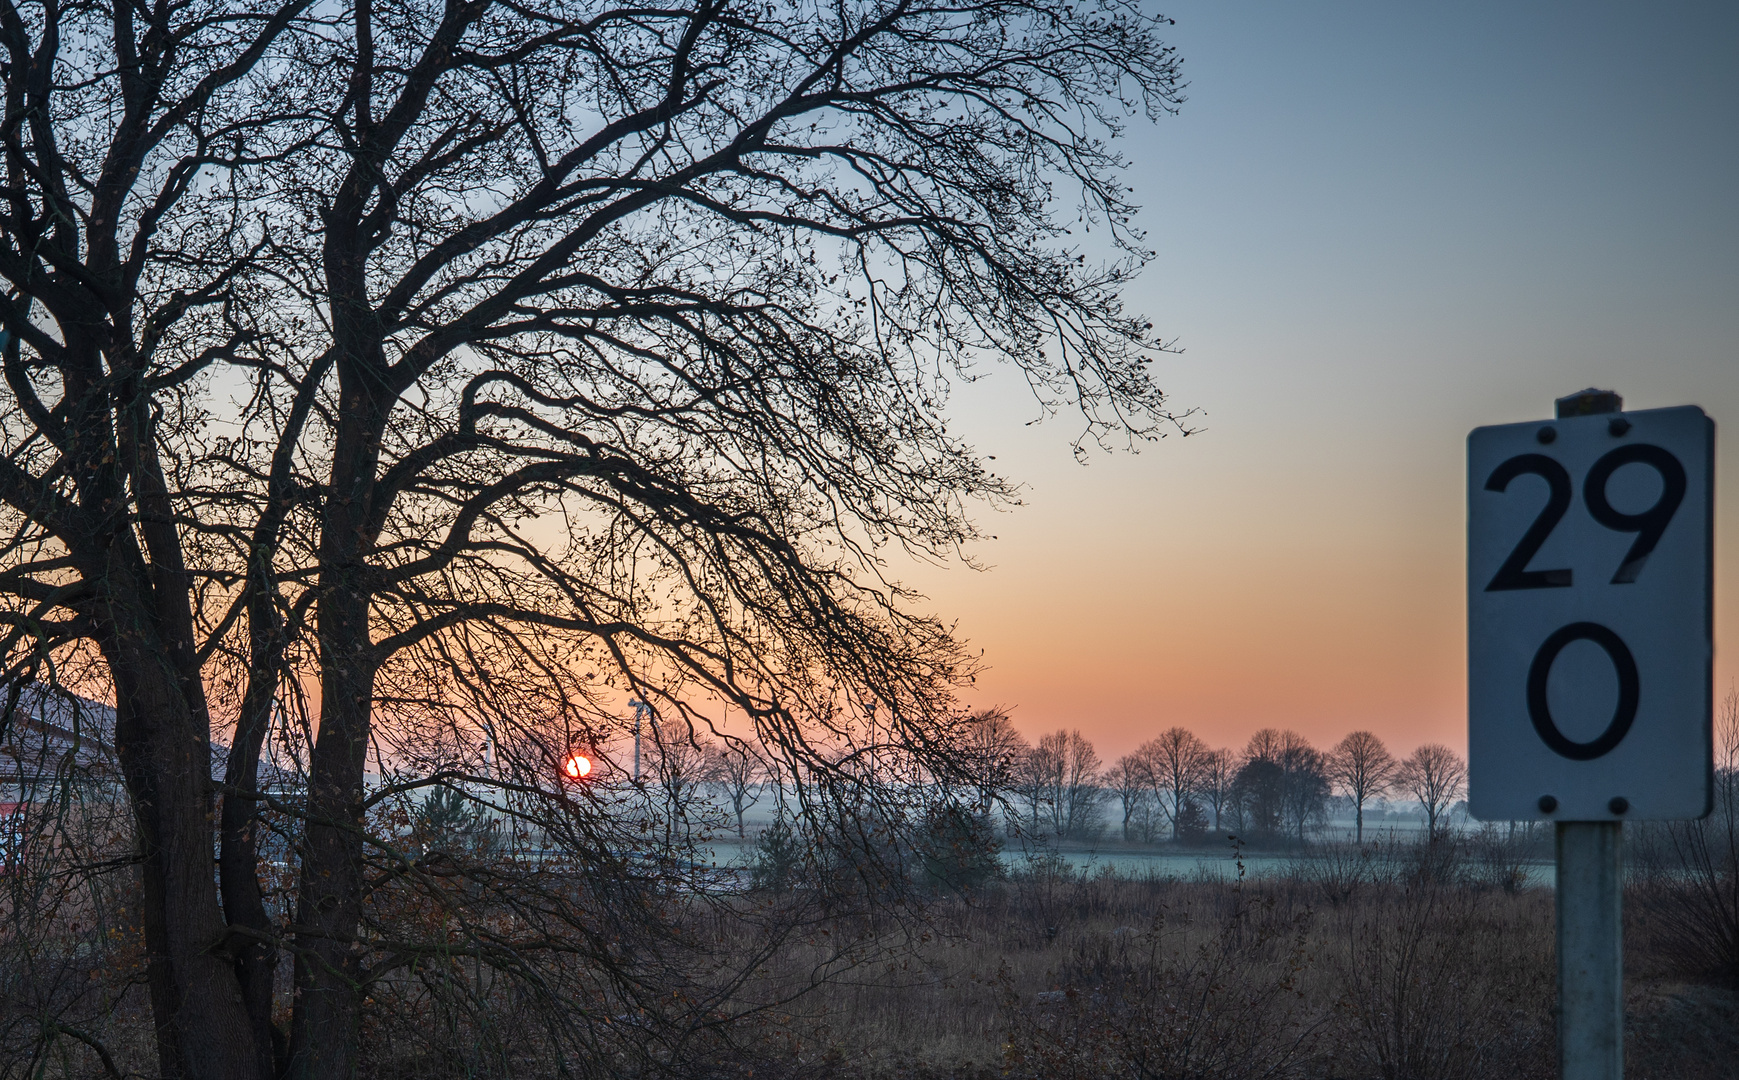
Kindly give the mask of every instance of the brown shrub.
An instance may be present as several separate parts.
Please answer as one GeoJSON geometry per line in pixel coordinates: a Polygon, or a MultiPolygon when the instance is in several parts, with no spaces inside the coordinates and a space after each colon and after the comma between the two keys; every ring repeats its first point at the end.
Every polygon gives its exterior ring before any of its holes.
{"type": "Polygon", "coordinates": [[[1555,981],[1550,895],[1513,896],[1422,875],[1410,881],[1369,889],[1358,904],[1337,908],[1322,929],[1323,948],[1339,999],[1336,1065],[1349,1075],[1398,1080],[1456,1080],[1461,1077],[1550,1075],[1554,1044],[1552,1026],[1555,981]]]}
{"type": "Polygon", "coordinates": [[[1553,970],[1551,894],[1544,890],[1507,891],[1484,883],[1452,852],[1419,853],[1366,874],[1330,906],[1320,876],[1236,883],[1027,874],[969,904],[935,909],[932,935],[876,985],[822,988],[805,1007],[849,1075],[888,1077],[966,1076],[981,1068],[1016,1077],[1248,1077],[1435,1078],[1548,1075],[1553,1061],[1553,970]]]}

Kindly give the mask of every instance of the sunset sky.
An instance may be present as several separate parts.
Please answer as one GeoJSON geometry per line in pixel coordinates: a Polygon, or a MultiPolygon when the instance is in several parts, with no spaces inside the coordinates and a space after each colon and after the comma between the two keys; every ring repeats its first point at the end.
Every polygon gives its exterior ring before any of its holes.
{"type": "Polygon", "coordinates": [[[1190,87],[1180,116],[1131,130],[1125,146],[1156,260],[1128,297],[1186,351],[1159,366],[1176,405],[1199,408],[1200,435],[1076,465],[1066,417],[1027,427],[1037,411],[1013,378],[993,377],[956,395],[958,426],[1026,489],[1026,506],[983,522],[999,537],[975,551],[990,571],[915,569],[907,574],[986,656],[978,701],[1010,705],[1026,734],[1079,726],[1109,760],[1173,723],[1189,726],[1216,745],[1240,745],[1259,726],[1293,727],[1322,744],[1367,727],[1403,751],[1430,740],[1465,748],[1464,437],[1473,426],[1550,416],[1553,398],[1592,384],[1620,391],[1628,409],[1698,403],[1717,420],[1717,696],[1739,676],[1739,9],[1730,5],[1462,4],[1450,5],[1194,2],[1167,7],[1190,87]]]}

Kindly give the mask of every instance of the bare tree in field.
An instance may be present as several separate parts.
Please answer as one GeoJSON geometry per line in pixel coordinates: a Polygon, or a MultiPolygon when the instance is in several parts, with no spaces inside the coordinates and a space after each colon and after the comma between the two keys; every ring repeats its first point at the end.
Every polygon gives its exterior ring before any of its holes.
{"type": "Polygon", "coordinates": [[[1079,763],[1072,750],[1069,732],[1064,729],[1041,737],[1035,745],[1034,759],[1044,763],[1049,832],[1054,837],[1062,838],[1071,835],[1074,781],[1079,770],[1079,763]]]}
{"type": "Polygon", "coordinates": [[[1157,803],[1171,825],[1171,838],[1175,843],[1179,835],[1179,817],[1187,801],[1201,783],[1201,772],[1210,750],[1201,739],[1185,728],[1174,726],[1143,745],[1138,752],[1147,765],[1157,803]]]}
{"type": "Polygon", "coordinates": [[[1064,766],[1059,748],[1042,738],[1039,743],[1024,750],[1016,761],[1013,772],[1016,791],[1024,808],[1022,827],[1035,834],[1044,832],[1060,796],[1064,766]]]}
{"type": "Polygon", "coordinates": [[[1466,762],[1449,748],[1440,744],[1424,744],[1402,761],[1397,770],[1396,787],[1420,802],[1426,814],[1428,837],[1434,841],[1439,835],[1439,819],[1463,792],[1466,775],[1466,762]]]}
{"type": "Polygon", "coordinates": [[[572,1061],[615,1061],[615,1029],[585,1019],[628,1011],[675,1031],[711,1029],[717,1017],[670,1003],[731,998],[717,988],[671,986],[682,941],[615,853],[636,842],[597,788],[563,789],[557,767],[573,744],[612,746],[628,698],[700,728],[699,699],[743,710],[764,753],[808,787],[812,820],[901,797],[926,776],[966,784],[953,691],[971,672],[970,656],[883,571],[887,545],[945,557],[977,537],[967,510],[1013,492],[944,427],[949,380],[985,361],[1017,365],[1047,408],[1083,416],[1083,442],[1155,436],[1172,419],[1148,369],[1159,342],[1117,296],[1145,257],[1113,147],[1127,117],[1174,108],[1179,76],[1154,20],[1109,0],[1065,8],[999,0],[967,9],[881,4],[637,7],[418,0],[333,6],[207,1],[173,6],[10,4],[0,9],[6,198],[0,205],[4,407],[0,412],[4,665],[15,687],[74,669],[118,708],[116,743],[137,827],[148,985],[162,1076],[336,1079],[369,1071],[360,1034],[405,973],[455,949],[440,924],[465,926],[474,959],[564,1019],[539,1030],[572,1061]],[[396,846],[393,806],[425,786],[490,783],[519,828],[570,854],[580,889],[493,867],[432,872],[396,846]],[[268,909],[261,884],[266,836],[293,836],[294,900],[268,909]],[[293,800],[261,790],[259,764],[272,731],[301,773],[293,800]],[[500,939],[465,904],[540,912],[500,939]],[[1085,259],[1066,232],[1078,218],[1113,260],[1085,259]],[[220,783],[209,774],[214,735],[229,745],[220,783]],[[878,703],[873,736],[863,708],[832,709],[835,699],[878,703]],[[616,929],[668,951],[610,946],[616,929]],[[275,984],[280,955],[295,968],[290,993],[275,984]],[[856,767],[871,740],[878,775],[856,767]]]}
{"type": "Polygon", "coordinates": [[[731,807],[736,823],[739,839],[745,839],[745,814],[759,799],[761,786],[765,777],[764,765],[755,749],[745,742],[727,739],[711,747],[706,765],[706,774],[719,789],[731,807]]]}
{"type": "Polygon", "coordinates": [[[1024,737],[1016,730],[1007,710],[992,707],[969,716],[962,747],[977,795],[977,809],[980,814],[987,814],[1003,793],[1018,787],[1022,762],[1031,749],[1024,737]]]}
{"type": "Polygon", "coordinates": [[[1125,842],[1131,841],[1131,823],[1140,816],[1150,796],[1151,778],[1149,764],[1143,755],[1136,753],[1121,756],[1106,773],[1106,785],[1119,801],[1121,813],[1121,835],[1125,842]]]}
{"type": "Polygon", "coordinates": [[[1104,797],[1102,765],[1097,751],[1079,730],[1070,730],[1065,746],[1064,806],[1066,813],[1061,823],[1061,834],[1078,839],[1090,839],[1098,834],[1104,797]]]}
{"type": "Polygon", "coordinates": [[[1200,776],[1200,793],[1213,812],[1213,827],[1217,832],[1222,829],[1222,816],[1234,794],[1234,782],[1237,771],[1235,758],[1229,749],[1220,748],[1209,751],[1203,760],[1200,776]]]}
{"type": "Polygon", "coordinates": [[[1240,832],[1257,835],[1278,833],[1284,826],[1286,774],[1282,763],[1284,738],[1278,729],[1263,728],[1254,733],[1239,757],[1233,783],[1233,807],[1240,832]]]}
{"type": "Polygon", "coordinates": [[[1072,759],[1069,732],[1064,729],[1041,737],[1035,745],[1031,757],[1036,764],[1042,766],[1048,830],[1051,836],[1059,838],[1070,836],[1070,822],[1072,807],[1072,781],[1078,764],[1072,759]]]}
{"type": "Polygon", "coordinates": [[[1059,837],[1086,837],[1096,830],[1104,792],[1100,786],[1101,764],[1096,750],[1080,731],[1063,729],[1041,738],[1029,756],[1033,763],[1034,778],[1042,784],[1051,835],[1059,837]]]}
{"type": "Polygon", "coordinates": [[[1234,803],[1242,828],[1255,833],[1276,832],[1289,825],[1303,844],[1308,829],[1321,821],[1330,789],[1323,755],[1296,731],[1267,728],[1256,731],[1247,745],[1233,781],[1234,803]]]}
{"type": "Polygon", "coordinates": [[[1356,731],[1343,738],[1330,752],[1326,761],[1330,776],[1355,804],[1356,841],[1362,845],[1363,807],[1367,801],[1388,791],[1395,781],[1398,764],[1378,737],[1367,731],[1356,731]]]}
{"type": "Polygon", "coordinates": [[[1299,844],[1305,843],[1307,829],[1322,825],[1326,818],[1326,805],[1331,793],[1326,756],[1301,735],[1290,730],[1283,733],[1279,759],[1284,775],[1283,798],[1285,815],[1294,827],[1299,844]]]}
{"type": "Polygon", "coordinates": [[[685,718],[676,723],[656,726],[651,731],[646,778],[662,797],[664,825],[678,834],[688,831],[701,809],[705,785],[711,777],[711,766],[717,746],[695,729],[691,721],[685,718]]]}

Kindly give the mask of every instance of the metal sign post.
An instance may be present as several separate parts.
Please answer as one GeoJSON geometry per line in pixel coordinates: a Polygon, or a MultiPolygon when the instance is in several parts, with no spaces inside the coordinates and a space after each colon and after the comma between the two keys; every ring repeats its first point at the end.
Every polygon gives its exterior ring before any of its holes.
{"type": "Polygon", "coordinates": [[[1551,820],[1556,826],[1560,1076],[1566,1080],[1619,1080],[1622,1074],[1621,821],[1691,819],[1707,815],[1712,803],[1712,595],[1713,423],[1695,406],[1624,413],[1617,393],[1590,390],[1558,400],[1555,420],[1477,428],[1468,439],[1469,811],[1480,820],[1551,820]]]}
{"type": "Polygon", "coordinates": [[[1617,822],[1561,822],[1556,825],[1557,892],[1556,897],[1559,998],[1559,1075],[1566,1080],[1618,1080],[1622,1075],[1623,1049],[1621,824],[1617,822]]]}

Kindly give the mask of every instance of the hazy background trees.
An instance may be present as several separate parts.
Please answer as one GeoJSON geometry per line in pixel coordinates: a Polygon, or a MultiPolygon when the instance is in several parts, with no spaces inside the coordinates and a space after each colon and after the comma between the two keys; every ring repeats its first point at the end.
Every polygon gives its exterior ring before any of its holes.
{"type": "Polygon", "coordinates": [[[1105,793],[1101,785],[1101,762],[1093,745],[1078,730],[1060,730],[1043,736],[1026,756],[1022,771],[1023,782],[1026,786],[1025,801],[1031,812],[1027,825],[1035,833],[1071,839],[1093,838],[1100,829],[1105,793]]]}
{"type": "Polygon", "coordinates": [[[1203,798],[1212,811],[1212,827],[1217,831],[1223,827],[1222,818],[1231,798],[1236,771],[1236,758],[1229,749],[1219,748],[1209,752],[1203,763],[1201,773],[1203,798]]]}
{"type": "Polygon", "coordinates": [[[1108,766],[1101,766],[1097,752],[1078,730],[1059,730],[1030,745],[1015,732],[1006,712],[997,710],[985,737],[994,731],[995,761],[1007,763],[1005,785],[994,792],[1014,824],[1031,836],[1088,841],[1101,834],[1103,805],[1116,805],[1116,836],[1124,842],[1177,841],[1232,829],[1248,841],[1304,843],[1328,824],[1333,796],[1342,796],[1353,818],[1353,841],[1363,844],[1366,807],[1391,793],[1418,805],[1429,837],[1438,835],[1465,786],[1465,761],[1446,747],[1430,743],[1398,762],[1378,737],[1366,730],[1351,733],[1326,752],[1295,731],[1273,728],[1259,729],[1240,751],[1210,747],[1189,729],[1173,725],[1108,766]]]}
{"type": "Polygon", "coordinates": [[[1169,824],[1172,841],[1179,839],[1180,825],[1200,788],[1203,770],[1209,750],[1201,739],[1186,729],[1174,726],[1161,733],[1158,737],[1144,744],[1137,752],[1138,759],[1145,764],[1157,803],[1169,824]]]}
{"type": "Polygon", "coordinates": [[[1149,838],[1148,812],[1151,805],[1151,770],[1139,754],[1125,754],[1108,770],[1105,782],[1109,793],[1116,798],[1120,810],[1121,836],[1124,841],[1149,838]]]}
{"type": "Polygon", "coordinates": [[[1366,802],[1389,791],[1395,779],[1397,763],[1378,737],[1367,731],[1355,731],[1343,738],[1328,755],[1327,764],[1330,778],[1351,800],[1355,813],[1355,838],[1360,844],[1363,840],[1363,813],[1366,802]]]}
{"type": "Polygon", "coordinates": [[[1256,731],[1246,746],[1233,781],[1229,803],[1233,819],[1246,834],[1259,837],[1289,832],[1301,841],[1307,832],[1322,820],[1330,787],[1323,755],[1298,733],[1269,728],[1256,731]]]}
{"type": "Polygon", "coordinates": [[[1307,831],[1320,825],[1326,819],[1326,805],[1332,790],[1324,754],[1295,732],[1282,732],[1280,759],[1284,777],[1283,800],[1285,815],[1295,830],[1297,839],[1302,843],[1307,831]]]}
{"type": "Polygon", "coordinates": [[[746,838],[745,817],[748,810],[761,799],[763,782],[768,777],[764,763],[752,744],[741,741],[726,741],[721,745],[709,746],[705,774],[719,789],[734,815],[739,839],[746,838]]]}
{"type": "Polygon", "coordinates": [[[1466,761],[1446,746],[1428,743],[1421,746],[1400,763],[1396,771],[1396,785],[1421,804],[1427,819],[1427,829],[1433,837],[1437,834],[1444,814],[1463,792],[1466,778],[1466,761]]]}

